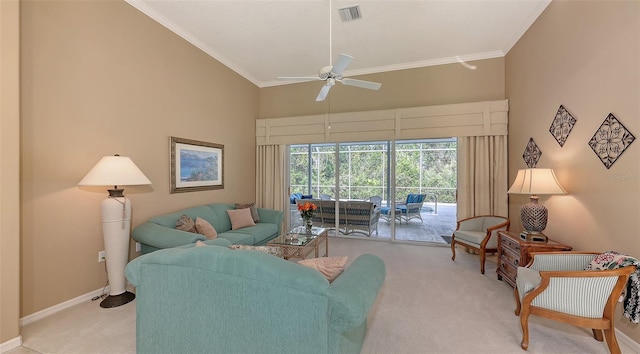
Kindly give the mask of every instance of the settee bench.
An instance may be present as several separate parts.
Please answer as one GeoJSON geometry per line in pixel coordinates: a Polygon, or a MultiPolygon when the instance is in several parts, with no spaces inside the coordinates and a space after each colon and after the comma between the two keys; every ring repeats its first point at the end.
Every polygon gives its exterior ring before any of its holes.
{"type": "MultiPolygon", "coordinates": [[[[374,231],[378,236],[378,222],[380,218],[380,210],[378,206],[371,202],[350,200],[351,201],[339,201],[339,231],[344,234],[358,233],[362,233],[368,236],[372,235],[374,231]]],[[[312,219],[314,226],[318,226],[326,228],[335,228],[335,201],[331,200],[309,199],[299,199],[296,203],[304,203],[308,202],[316,205],[317,209],[312,219]]]]}

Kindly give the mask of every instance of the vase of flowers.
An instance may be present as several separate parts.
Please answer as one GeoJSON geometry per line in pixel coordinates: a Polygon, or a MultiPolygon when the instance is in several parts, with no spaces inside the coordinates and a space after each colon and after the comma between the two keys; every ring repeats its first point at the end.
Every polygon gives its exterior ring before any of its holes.
{"type": "Polygon", "coordinates": [[[304,222],[305,228],[306,233],[310,234],[312,230],[313,225],[311,220],[314,214],[317,209],[317,205],[308,202],[298,204],[297,208],[304,222]]]}

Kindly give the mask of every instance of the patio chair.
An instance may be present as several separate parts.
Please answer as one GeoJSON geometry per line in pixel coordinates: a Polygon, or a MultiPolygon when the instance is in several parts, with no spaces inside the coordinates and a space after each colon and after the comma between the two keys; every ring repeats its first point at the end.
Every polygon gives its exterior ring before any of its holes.
{"type": "MultiPolygon", "coordinates": [[[[415,218],[420,219],[421,223],[423,222],[421,215],[421,211],[424,201],[426,197],[426,194],[409,194],[407,197],[405,202],[396,202],[395,211],[395,217],[401,224],[403,220],[408,223],[410,220],[415,218]]],[[[391,207],[384,207],[380,209],[381,214],[381,218],[385,219],[388,222],[390,222],[391,212],[391,207]]]]}
{"type": "Polygon", "coordinates": [[[497,232],[504,230],[509,231],[510,220],[506,217],[490,215],[484,215],[482,216],[476,216],[464,219],[458,221],[456,229],[453,234],[451,242],[452,260],[455,261],[455,255],[456,245],[464,246],[467,250],[471,249],[479,252],[481,257],[480,261],[481,267],[481,274],[485,274],[485,268],[486,252],[493,253],[497,252],[498,240],[497,232]]]}
{"type": "Polygon", "coordinates": [[[600,254],[592,252],[571,251],[573,252],[557,252],[531,253],[532,260],[527,267],[518,267],[514,294],[516,303],[515,315],[519,315],[523,334],[521,345],[522,349],[527,350],[529,341],[528,321],[530,314],[569,324],[592,329],[594,338],[599,341],[603,341],[603,334],[610,352],[615,354],[621,352],[615,336],[614,320],[616,304],[624,288],[628,281],[625,303],[625,317],[628,309],[636,306],[630,293],[634,290],[630,277],[634,277],[639,263],[637,259],[615,253],[600,254]]]}
{"type": "Polygon", "coordinates": [[[366,201],[372,202],[376,208],[381,208],[381,206],[383,198],[380,196],[370,196],[366,201]]]}

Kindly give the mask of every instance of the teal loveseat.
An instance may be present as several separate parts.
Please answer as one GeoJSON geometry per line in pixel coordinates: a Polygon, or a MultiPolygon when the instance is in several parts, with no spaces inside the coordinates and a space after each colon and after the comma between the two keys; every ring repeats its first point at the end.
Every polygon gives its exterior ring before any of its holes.
{"type": "Polygon", "coordinates": [[[231,223],[226,210],[235,209],[235,204],[215,203],[188,208],[168,214],[157,216],[135,227],[132,233],[132,238],[141,244],[141,253],[146,254],[160,249],[171,248],[194,243],[199,240],[209,244],[217,244],[216,240],[209,240],[203,235],[175,229],[176,221],[184,214],[195,220],[197,216],[210,223],[216,230],[219,238],[227,240],[233,244],[250,245],[262,245],[281,234],[281,227],[284,215],[282,211],[261,208],[257,208],[260,221],[256,225],[235,230],[231,230],[231,223]]]}
{"type": "Polygon", "coordinates": [[[385,265],[379,257],[367,254],[358,257],[330,284],[319,271],[254,250],[235,250],[220,246],[191,247],[186,246],[158,251],[134,259],[126,266],[126,276],[136,288],[136,339],[137,353],[273,353],[284,354],[359,353],[367,331],[367,317],[385,278],[385,265]]]}

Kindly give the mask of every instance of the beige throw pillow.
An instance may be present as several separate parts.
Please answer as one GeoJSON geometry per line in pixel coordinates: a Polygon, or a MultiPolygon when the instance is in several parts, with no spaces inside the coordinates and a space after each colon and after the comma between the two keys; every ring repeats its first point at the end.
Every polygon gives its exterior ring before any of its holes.
{"type": "Polygon", "coordinates": [[[240,229],[245,227],[254,226],[255,224],[251,216],[250,209],[246,208],[246,209],[227,210],[232,226],[232,230],[240,229]]]}
{"type": "Polygon", "coordinates": [[[188,216],[183,214],[177,221],[176,224],[176,229],[183,231],[196,233],[196,230],[195,223],[193,219],[188,216]]]}
{"type": "Polygon", "coordinates": [[[344,256],[345,257],[326,257],[307,259],[301,260],[296,263],[315,269],[321,273],[326,277],[329,282],[333,282],[343,271],[345,267],[348,257],[344,256]]]}
{"type": "Polygon", "coordinates": [[[206,236],[209,240],[217,238],[218,235],[216,230],[209,222],[204,219],[197,217],[195,221],[195,226],[197,233],[206,236]]]}
{"type": "Polygon", "coordinates": [[[235,206],[236,209],[242,209],[249,208],[250,210],[253,221],[256,223],[260,222],[260,220],[255,203],[240,204],[236,203],[235,206]]]}

